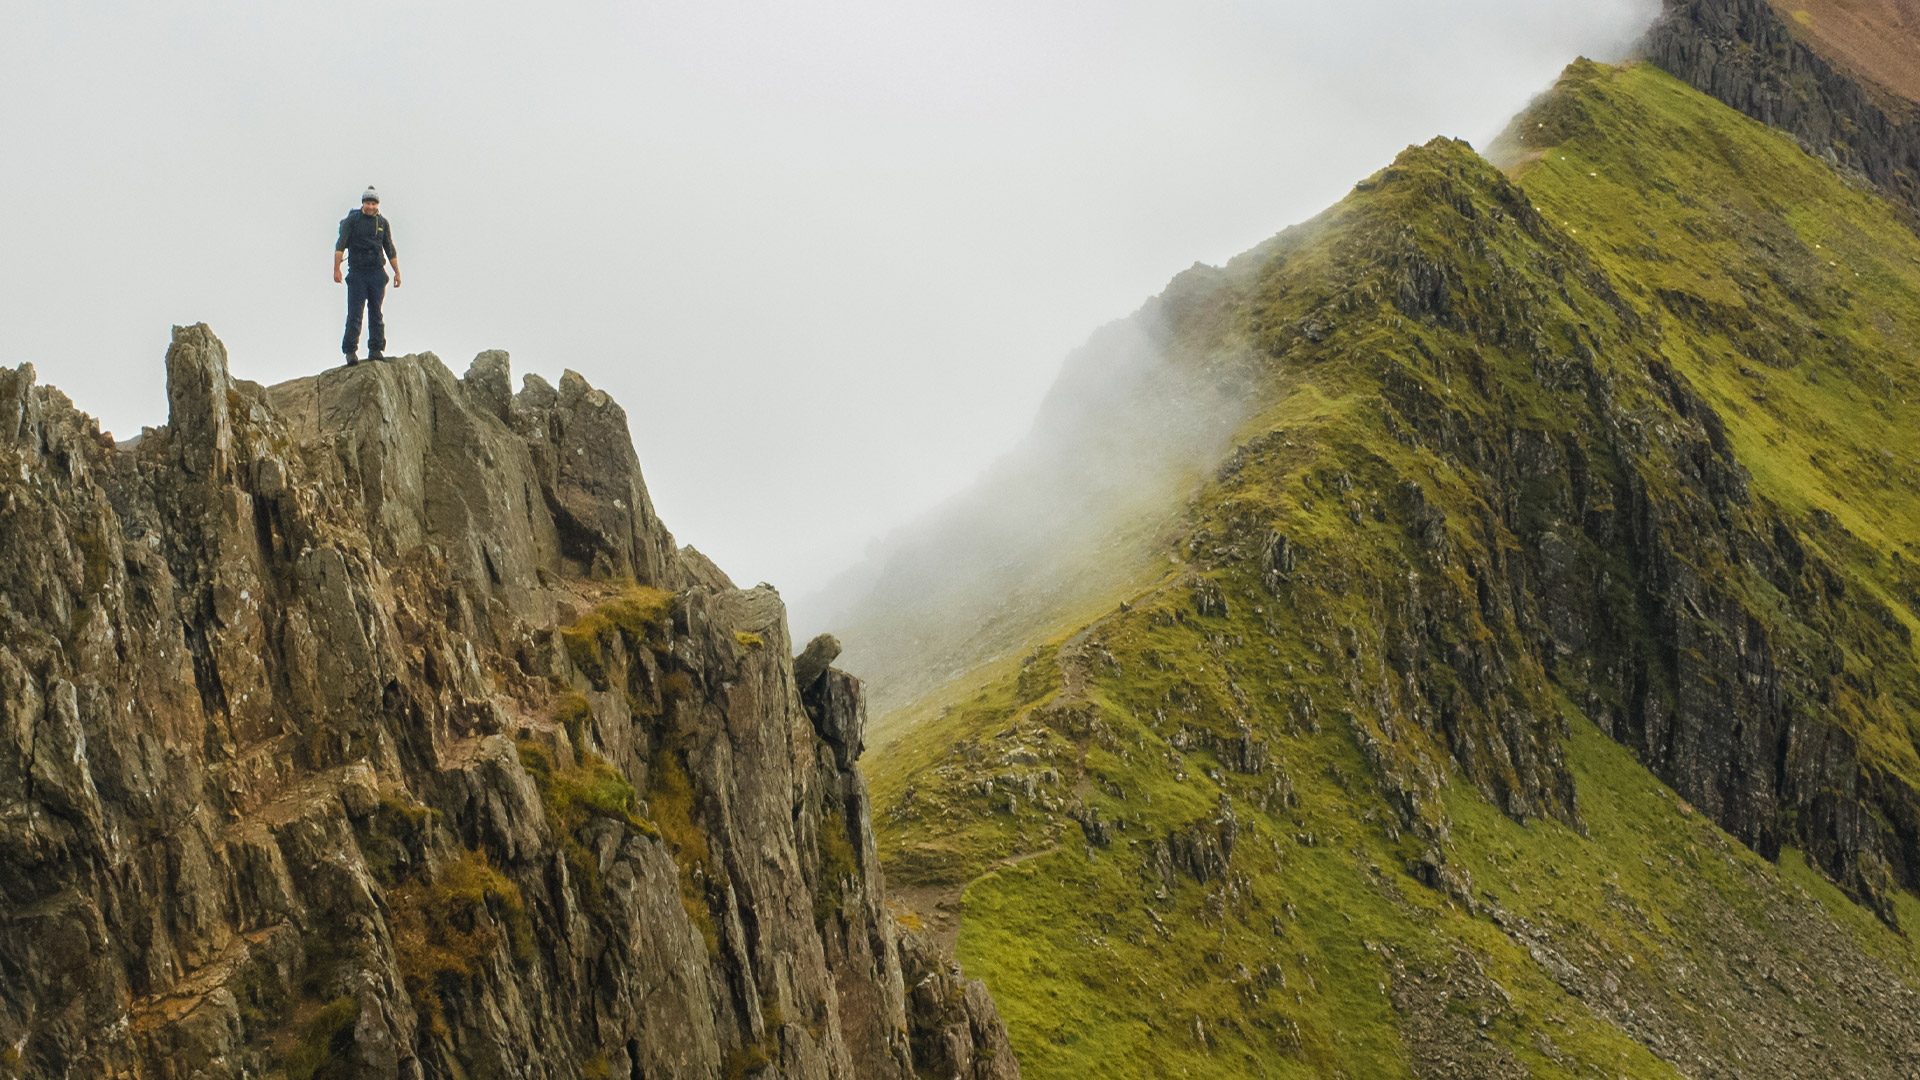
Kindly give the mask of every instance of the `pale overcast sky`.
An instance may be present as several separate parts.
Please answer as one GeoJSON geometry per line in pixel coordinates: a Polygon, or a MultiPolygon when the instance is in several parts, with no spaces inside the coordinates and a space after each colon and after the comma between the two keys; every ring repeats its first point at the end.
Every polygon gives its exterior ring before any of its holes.
{"type": "Polygon", "coordinates": [[[13,244],[0,274],[1,364],[30,363],[122,438],[166,419],[162,361],[171,324],[207,321],[226,342],[236,374],[269,384],[337,364],[345,290],[330,281],[333,232],[369,182],[382,191],[407,283],[388,295],[389,352],[432,350],[458,374],[481,348],[509,349],[517,373],[574,368],[624,403],[656,505],[679,541],[699,546],[744,584],[769,579],[794,598],[859,557],[868,541],[956,491],[1021,435],[1066,352],[1197,260],[1215,264],[1321,209],[1408,144],[1446,133],[1483,144],[1575,55],[1617,56],[1658,11],[1658,0],[1352,0],[1345,2],[989,0],[943,5],[892,0],[315,4],[8,1],[0,19],[1,175],[13,244]]]}

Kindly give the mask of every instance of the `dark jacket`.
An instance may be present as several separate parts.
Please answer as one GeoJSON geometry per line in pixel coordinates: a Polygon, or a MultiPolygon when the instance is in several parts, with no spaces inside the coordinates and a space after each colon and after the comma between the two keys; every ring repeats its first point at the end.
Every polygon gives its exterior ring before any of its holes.
{"type": "Polygon", "coordinates": [[[377,214],[369,216],[357,208],[341,220],[335,251],[347,253],[350,272],[370,273],[380,271],[384,261],[397,258],[391,227],[384,215],[377,214]]]}

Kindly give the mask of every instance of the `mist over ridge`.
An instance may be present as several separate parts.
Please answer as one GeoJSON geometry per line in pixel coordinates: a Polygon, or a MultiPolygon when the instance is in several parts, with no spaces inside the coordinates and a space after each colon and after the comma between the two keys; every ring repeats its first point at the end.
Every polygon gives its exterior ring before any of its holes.
{"type": "Polygon", "coordinates": [[[1069,356],[1027,436],[966,490],[918,520],[872,545],[865,560],[793,605],[797,637],[832,630],[848,648],[842,663],[871,682],[877,716],[1009,649],[1070,597],[1116,588],[1147,567],[1146,554],[1172,520],[1167,512],[1216,459],[1250,406],[1254,359],[1236,342],[1218,341],[1201,353],[1174,346],[1174,323],[1193,316],[1231,274],[1197,264],[1132,316],[1104,325],[1069,356]]]}
{"type": "Polygon", "coordinates": [[[552,379],[573,367],[635,410],[634,436],[664,518],[741,578],[809,594],[875,538],[960,490],[1022,436],[1067,352],[1196,259],[1215,263],[1325,205],[1401,146],[1443,130],[1489,135],[1572,54],[1616,51],[1656,13],[1652,0],[1576,5],[1507,0],[1440,6],[1389,0],[1337,7],[1229,2],[1188,5],[988,2],[957,9],[902,9],[873,0],[832,0],[784,8],[728,2],[677,8],[558,2],[533,17],[509,3],[407,5],[382,11],[374,26],[332,7],[273,11],[238,4],[65,6],[31,0],[13,7],[0,49],[0,87],[35,106],[0,117],[0,136],[34,166],[0,178],[8,202],[26,207],[17,242],[35,256],[0,269],[0,304],[17,328],[6,363],[32,360],[121,438],[162,419],[164,328],[204,320],[220,329],[241,375],[269,385],[337,363],[341,296],[325,275],[333,226],[369,182],[384,191],[408,272],[388,311],[395,351],[431,350],[457,364],[491,348],[552,379]],[[834,499],[816,496],[823,468],[832,471],[834,499]]]}

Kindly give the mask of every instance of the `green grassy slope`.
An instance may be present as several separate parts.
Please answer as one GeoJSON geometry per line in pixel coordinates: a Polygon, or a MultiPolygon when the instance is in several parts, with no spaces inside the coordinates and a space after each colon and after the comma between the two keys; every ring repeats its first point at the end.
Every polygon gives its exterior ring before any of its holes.
{"type": "Polygon", "coordinates": [[[1321,217],[1236,260],[1211,291],[1186,289],[1196,334],[1243,343],[1267,361],[1237,448],[1191,508],[1173,572],[1115,612],[1034,649],[1023,667],[912,727],[869,761],[887,875],[925,911],[960,908],[959,959],[993,989],[1028,1076],[1903,1076],[1920,1064],[1920,955],[1895,927],[1916,928],[1916,571],[1920,486],[1911,328],[1920,326],[1920,244],[1882,204],[1775,134],[1650,69],[1582,64],[1515,126],[1516,182],[1450,141],[1412,149],[1321,217]]]}
{"type": "MultiPolygon", "coordinates": [[[[1660,350],[1720,416],[1734,458],[1752,474],[1754,488],[1790,520],[1815,520],[1811,542],[1885,613],[1904,642],[1920,622],[1920,358],[1920,240],[1871,191],[1846,185],[1784,135],[1738,119],[1722,106],[1649,67],[1622,72],[1582,66],[1569,75],[1569,90],[1546,100],[1516,126],[1518,140],[1542,149],[1520,171],[1522,185],[1547,219],[1560,222],[1662,327],[1660,350]]],[[[1920,713],[1910,708],[1919,689],[1909,652],[1877,672],[1894,683],[1836,713],[1872,746],[1873,757],[1909,784],[1920,783],[1920,713]]]]}

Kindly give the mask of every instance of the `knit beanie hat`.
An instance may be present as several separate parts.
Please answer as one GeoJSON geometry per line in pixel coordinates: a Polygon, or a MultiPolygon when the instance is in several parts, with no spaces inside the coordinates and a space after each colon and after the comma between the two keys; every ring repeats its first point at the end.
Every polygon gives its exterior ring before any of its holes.
{"type": "Polygon", "coordinates": [[[363,193],[361,201],[363,202],[368,201],[379,202],[379,195],[373,186],[369,185],[363,193]]]}

